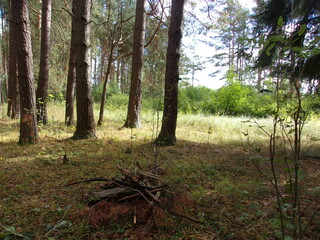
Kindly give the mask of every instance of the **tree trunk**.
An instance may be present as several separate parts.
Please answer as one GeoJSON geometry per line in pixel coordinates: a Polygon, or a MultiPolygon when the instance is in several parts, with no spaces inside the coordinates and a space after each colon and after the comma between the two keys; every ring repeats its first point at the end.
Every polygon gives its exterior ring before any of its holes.
{"type": "MultiPolygon", "coordinates": [[[[119,88],[119,89],[121,93],[121,89],[120,76],[121,78],[120,73],[121,75],[120,70],[120,59],[118,59],[115,64],[116,64],[116,83],[119,88]]],[[[119,51],[118,50],[117,53],[117,59],[120,55],[119,51]]]]}
{"type": "Polygon", "coordinates": [[[120,59],[120,89],[122,94],[126,93],[126,84],[125,69],[125,63],[124,59],[120,59]]]}
{"type": "MultiPolygon", "coordinates": [[[[7,20],[5,11],[4,6],[3,7],[1,10],[1,27],[2,39],[3,43],[1,48],[2,58],[2,64],[3,76],[6,76],[7,70],[7,54],[5,46],[6,46],[7,40],[6,28],[5,24],[7,20]]],[[[6,77],[4,78],[0,78],[0,111],[2,107],[2,106],[4,102],[4,91],[5,81],[6,77]]]]}
{"type": "Polygon", "coordinates": [[[182,32],[181,28],[183,16],[183,8],[185,0],[173,0],[172,3],[171,15],[168,42],[167,55],[166,62],[165,85],[164,108],[161,130],[155,142],[158,144],[167,146],[175,144],[176,140],[176,133],[175,135],[177,119],[178,103],[178,93],[179,71],[180,48],[182,36],[182,32]]]}
{"type": "Polygon", "coordinates": [[[51,20],[51,0],[42,0],[41,35],[41,41],[40,62],[39,79],[38,86],[36,94],[37,106],[37,121],[42,123],[46,125],[48,120],[47,117],[47,98],[48,94],[49,74],[49,62],[50,42],[51,20]]]}
{"type": "Polygon", "coordinates": [[[97,76],[97,59],[96,55],[94,59],[93,57],[94,66],[93,70],[94,70],[93,78],[94,82],[94,85],[98,85],[98,81],[99,83],[97,76]]]}
{"type": "MultiPolygon", "coordinates": [[[[7,116],[10,117],[11,117],[12,111],[12,86],[10,78],[11,77],[8,77],[7,82],[7,116]]],[[[9,64],[9,72],[10,70],[10,62],[9,64]]],[[[9,58],[9,63],[10,61],[10,56],[9,58]]],[[[10,74],[8,75],[10,76],[10,74]]]]}
{"type": "Polygon", "coordinates": [[[257,86],[256,87],[258,91],[260,91],[262,86],[262,68],[259,67],[258,69],[257,76],[257,86]]]}
{"type": "Polygon", "coordinates": [[[92,2],[91,0],[73,0],[73,6],[77,5],[76,6],[75,11],[75,34],[76,38],[75,53],[76,75],[76,89],[77,111],[77,120],[76,131],[73,136],[73,139],[84,139],[94,137],[96,137],[93,110],[93,102],[91,92],[90,65],[90,53],[89,49],[90,45],[90,22],[92,2]]]}
{"type": "MultiPolygon", "coordinates": [[[[66,102],[65,123],[67,126],[74,125],[75,121],[74,118],[74,105],[75,89],[76,79],[75,58],[75,38],[76,40],[75,31],[75,26],[76,26],[74,17],[72,17],[71,41],[70,47],[69,62],[68,72],[67,83],[66,102]]],[[[75,14],[75,5],[73,5],[72,8],[72,13],[75,14]]]]}
{"type": "Polygon", "coordinates": [[[112,43],[111,45],[108,62],[107,70],[105,74],[105,80],[103,84],[103,88],[100,105],[100,111],[99,116],[98,125],[102,125],[104,120],[104,110],[106,97],[106,93],[108,84],[111,71],[111,70],[113,59],[114,46],[112,43]]]}
{"type": "Polygon", "coordinates": [[[136,7],[134,38],[133,48],[132,67],[131,82],[129,100],[128,106],[127,117],[124,127],[129,128],[133,128],[140,127],[140,120],[141,98],[141,81],[143,62],[144,39],[145,33],[145,24],[146,14],[144,4],[145,6],[145,0],[137,0],[136,7]]]}
{"type": "Polygon", "coordinates": [[[104,41],[100,41],[101,43],[101,56],[100,69],[99,84],[102,84],[104,81],[105,77],[104,72],[105,74],[105,59],[107,54],[106,53],[106,48],[104,43],[102,42],[104,41]]]}
{"type": "Polygon", "coordinates": [[[11,20],[9,26],[9,59],[8,74],[7,95],[7,104],[8,102],[7,109],[7,115],[8,117],[12,117],[13,101],[13,94],[14,82],[17,83],[17,61],[15,41],[14,37],[15,35],[14,31],[13,14],[13,9],[12,2],[10,3],[10,7],[11,17],[10,15],[11,20]]]}
{"type": "Polygon", "coordinates": [[[37,124],[36,117],[35,107],[36,107],[33,71],[33,62],[31,46],[31,41],[29,19],[28,13],[27,0],[12,0],[12,7],[13,21],[15,25],[16,33],[15,38],[16,42],[18,70],[19,87],[20,93],[21,110],[20,127],[20,134],[19,143],[23,145],[25,144],[36,143],[39,141],[37,124]]]}

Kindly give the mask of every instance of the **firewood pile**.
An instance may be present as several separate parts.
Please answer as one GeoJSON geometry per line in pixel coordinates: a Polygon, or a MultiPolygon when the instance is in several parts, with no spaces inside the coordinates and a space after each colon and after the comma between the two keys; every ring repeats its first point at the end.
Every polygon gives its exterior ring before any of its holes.
{"type": "Polygon", "coordinates": [[[172,191],[172,187],[162,181],[158,172],[163,172],[164,169],[154,168],[143,171],[141,167],[130,170],[117,166],[120,173],[121,177],[109,179],[101,178],[91,179],[70,184],[68,186],[84,182],[101,181],[107,181],[98,190],[89,194],[89,216],[88,218],[89,224],[95,228],[103,227],[114,221],[123,221],[125,218],[130,220],[134,224],[142,225],[148,228],[155,226],[160,226],[163,221],[168,214],[177,216],[199,224],[200,222],[189,217],[185,216],[186,209],[193,206],[191,200],[185,195],[176,191],[172,191]]]}
{"type": "Polygon", "coordinates": [[[159,175],[152,173],[158,169],[156,169],[152,172],[143,171],[139,169],[132,171],[117,166],[117,168],[120,172],[122,176],[121,178],[114,178],[109,180],[106,184],[101,187],[104,190],[92,193],[93,201],[99,201],[105,199],[113,201],[122,202],[132,199],[141,198],[145,200],[148,204],[153,205],[156,203],[161,203],[160,197],[163,192],[169,188],[169,186],[161,181],[159,175]]]}

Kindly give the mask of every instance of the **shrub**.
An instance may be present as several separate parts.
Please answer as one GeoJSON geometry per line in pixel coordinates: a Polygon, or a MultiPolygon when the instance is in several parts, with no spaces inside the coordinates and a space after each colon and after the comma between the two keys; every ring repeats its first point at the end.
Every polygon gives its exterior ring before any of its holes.
{"type": "Polygon", "coordinates": [[[215,90],[210,89],[202,86],[198,87],[186,86],[188,87],[181,88],[179,91],[179,100],[178,104],[179,110],[185,113],[201,113],[205,112],[205,110],[207,103],[211,101],[214,97],[215,90]]]}
{"type": "Polygon", "coordinates": [[[118,93],[116,94],[112,94],[108,96],[107,94],[106,104],[109,108],[114,109],[122,108],[126,108],[128,105],[129,96],[125,94],[118,93]]]}

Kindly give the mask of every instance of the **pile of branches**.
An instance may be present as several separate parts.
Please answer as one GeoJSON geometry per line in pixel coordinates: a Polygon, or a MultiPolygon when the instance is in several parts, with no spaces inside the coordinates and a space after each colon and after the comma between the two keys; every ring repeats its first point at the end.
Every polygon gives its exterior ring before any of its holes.
{"type": "Polygon", "coordinates": [[[169,191],[173,188],[162,181],[158,173],[164,170],[157,167],[144,171],[140,168],[135,168],[134,170],[130,170],[117,166],[117,169],[121,172],[121,177],[109,179],[103,178],[91,179],[69,184],[68,186],[84,182],[99,181],[106,181],[107,183],[101,186],[99,190],[90,194],[89,199],[91,199],[88,205],[90,207],[88,220],[90,225],[96,228],[102,227],[107,225],[111,222],[123,220],[125,216],[132,219],[133,224],[141,224],[148,227],[148,228],[161,225],[167,214],[178,216],[193,222],[202,223],[185,215],[187,208],[191,208],[193,205],[191,201],[186,195],[176,191],[169,191]]]}
{"type": "Polygon", "coordinates": [[[122,202],[132,199],[143,198],[148,204],[153,205],[156,203],[161,203],[160,197],[163,192],[169,188],[169,186],[161,181],[159,175],[152,172],[143,171],[137,168],[133,171],[128,170],[117,166],[117,168],[120,172],[122,176],[121,178],[114,178],[107,180],[107,184],[103,185],[101,188],[105,190],[97,192],[92,193],[93,201],[99,201],[103,199],[106,199],[111,201],[122,202]]]}

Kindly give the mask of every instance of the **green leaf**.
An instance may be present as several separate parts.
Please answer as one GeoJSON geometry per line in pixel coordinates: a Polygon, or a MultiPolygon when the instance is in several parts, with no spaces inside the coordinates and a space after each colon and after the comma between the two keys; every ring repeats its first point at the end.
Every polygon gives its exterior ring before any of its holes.
{"type": "Polygon", "coordinates": [[[60,220],[62,221],[58,221],[58,223],[54,226],[53,226],[49,224],[46,227],[47,234],[51,232],[55,231],[60,228],[62,227],[66,227],[64,226],[68,227],[72,226],[72,223],[70,221],[64,220],[60,220]]]}
{"type": "Polygon", "coordinates": [[[268,38],[265,43],[264,46],[264,48],[267,48],[271,40],[271,38],[268,38]]]}
{"type": "Polygon", "coordinates": [[[298,32],[298,36],[302,36],[305,32],[307,28],[307,25],[305,24],[303,24],[300,28],[298,32]]]}
{"type": "Polygon", "coordinates": [[[40,212],[42,210],[38,208],[35,208],[30,211],[31,212],[40,212]]]}
{"type": "Polygon", "coordinates": [[[235,238],[235,234],[233,233],[228,235],[224,238],[227,239],[231,239],[235,238]]]}
{"type": "Polygon", "coordinates": [[[259,44],[262,45],[263,45],[264,41],[265,41],[264,36],[265,35],[261,35],[259,40],[259,44]]]}
{"type": "Polygon", "coordinates": [[[275,47],[276,43],[274,43],[270,44],[267,48],[267,51],[270,51],[275,47]]]}
{"type": "Polygon", "coordinates": [[[296,53],[299,53],[301,49],[300,47],[293,47],[291,50],[296,53]]]}
{"type": "Polygon", "coordinates": [[[278,19],[278,23],[276,24],[280,27],[283,27],[284,23],[283,18],[281,15],[278,19]]]}
{"type": "Polygon", "coordinates": [[[294,129],[290,129],[288,132],[288,134],[291,134],[295,132],[295,130],[294,129]]]}
{"type": "Polygon", "coordinates": [[[1,225],[0,226],[4,228],[5,230],[6,231],[17,237],[21,237],[24,238],[25,236],[17,232],[16,231],[15,227],[11,226],[7,226],[1,225]]]}
{"type": "Polygon", "coordinates": [[[270,51],[266,51],[267,56],[271,56],[271,55],[270,51]]]}

